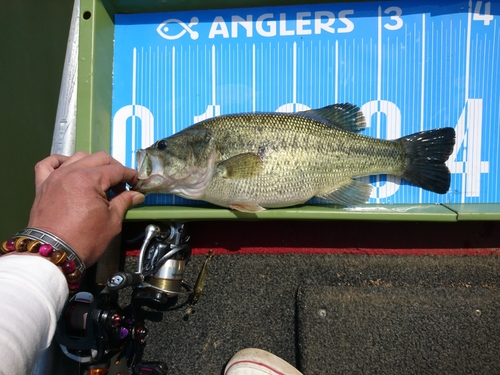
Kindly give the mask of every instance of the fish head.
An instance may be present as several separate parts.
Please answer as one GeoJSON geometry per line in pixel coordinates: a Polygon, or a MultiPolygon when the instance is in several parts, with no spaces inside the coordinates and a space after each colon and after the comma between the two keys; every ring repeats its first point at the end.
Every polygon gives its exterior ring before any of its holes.
{"type": "Polygon", "coordinates": [[[216,143],[209,129],[188,128],[181,132],[158,141],[146,149],[141,149],[136,152],[136,162],[139,181],[133,188],[145,194],[156,193],[176,194],[189,199],[198,199],[203,195],[203,191],[210,181],[213,174],[216,154],[216,143]]]}

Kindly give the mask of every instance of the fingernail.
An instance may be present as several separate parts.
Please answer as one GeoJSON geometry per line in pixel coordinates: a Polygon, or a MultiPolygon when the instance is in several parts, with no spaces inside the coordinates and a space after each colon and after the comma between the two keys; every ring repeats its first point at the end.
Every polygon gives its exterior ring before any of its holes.
{"type": "Polygon", "coordinates": [[[132,201],[134,206],[140,204],[144,202],[145,198],[144,194],[138,193],[133,196],[132,201]]]}

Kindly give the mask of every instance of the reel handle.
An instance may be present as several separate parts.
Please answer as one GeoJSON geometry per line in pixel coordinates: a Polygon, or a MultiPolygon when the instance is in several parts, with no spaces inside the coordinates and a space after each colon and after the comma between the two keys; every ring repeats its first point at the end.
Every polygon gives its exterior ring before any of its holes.
{"type": "Polygon", "coordinates": [[[117,291],[124,288],[128,286],[136,286],[140,284],[144,281],[144,277],[141,273],[121,272],[117,272],[109,277],[106,283],[107,288],[112,291],[117,291]]]}

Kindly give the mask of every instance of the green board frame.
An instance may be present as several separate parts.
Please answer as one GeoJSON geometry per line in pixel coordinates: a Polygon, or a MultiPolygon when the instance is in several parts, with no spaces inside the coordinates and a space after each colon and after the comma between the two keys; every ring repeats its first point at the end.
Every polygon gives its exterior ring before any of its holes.
{"type": "MultiPolygon", "coordinates": [[[[283,1],[241,0],[237,2],[226,0],[215,0],[209,3],[201,0],[148,0],[81,0],[80,7],[79,51],[78,66],[76,150],[91,153],[102,150],[109,152],[111,141],[111,117],[114,28],[114,13],[131,13],[243,7],[268,5],[283,5],[304,3],[300,0],[283,1]]],[[[222,208],[190,206],[151,206],[134,208],[128,211],[125,220],[212,220],[257,219],[282,220],[287,219],[330,220],[411,221],[432,221],[449,222],[465,220],[478,220],[483,221],[500,220],[500,203],[492,204],[463,204],[379,205],[367,204],[352,209],[331,205],[309,205],[279,209],[272,209],[253,214],[245,214],[222,208]]],[[[314,1],[317,3],[333,1],[314,1]]]]}

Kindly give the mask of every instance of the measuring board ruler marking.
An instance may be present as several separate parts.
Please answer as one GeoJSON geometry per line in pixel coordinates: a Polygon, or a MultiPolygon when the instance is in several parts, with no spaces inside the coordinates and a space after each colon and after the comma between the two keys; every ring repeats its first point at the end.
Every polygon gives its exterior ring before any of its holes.
{"type": "MultiPolygon", "coordinates": [[[[498,188],[500,108],[500,30],[497,22],[500,12],[500,1],[424,2],[417,6],[398,1],[377,3],[316,4],[259,8],[116,15],[113,97],[112,155],[128,166],[135,167],[134,152],[201,120],[222,114],[258,111],[294,112],[348,101],[361,107],[369,125],[363,134],[379,138],[393,139],[419,131],[448,126],[455,128],[457,135],[456,146],[448,164],[453,176],[450,192],[445,195],[437,195],[407,184],[393,175],[362,178],[374,185],[370,203],[479,203],[500,202],[500,192],[498,188]]],[[[194,204],[198,203],[167,195],[151,195],[148,204],[194,204]]]]}

